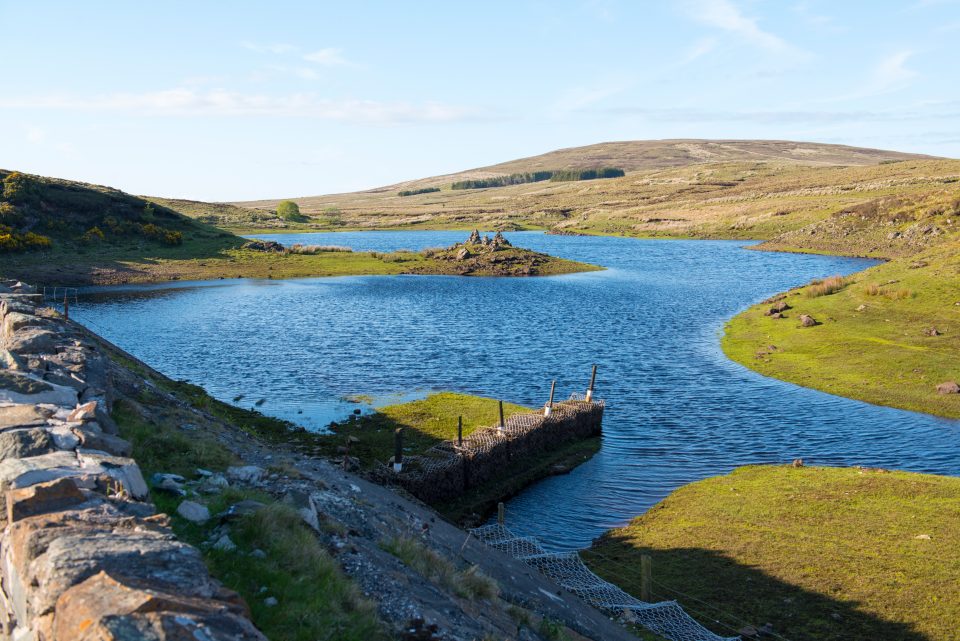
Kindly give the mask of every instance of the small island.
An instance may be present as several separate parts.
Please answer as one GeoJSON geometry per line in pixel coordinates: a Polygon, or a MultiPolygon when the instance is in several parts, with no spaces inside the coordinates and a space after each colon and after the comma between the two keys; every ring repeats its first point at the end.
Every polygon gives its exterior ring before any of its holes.
{"type": "MultiPolygon", "coordinates": [[[[273,279],[330,276],[418,274],[425,275],[538,276],[599,270],[603,268],[512,246],[499,231],[491,238],[474,231],[465,243],[419,251],[355,252],[349,247],[317,245],[283,245],[279,242],[249,239],[187,217],[170,207],[106,187],[0,170],[3,187],[0,208],[5,225],[0,225],[0,270],[9,277],[42,285],[75,286],[241,278],[273,279]]],[[[299,215],[294,202],[282,214],[288,218],[299,215]]]]}

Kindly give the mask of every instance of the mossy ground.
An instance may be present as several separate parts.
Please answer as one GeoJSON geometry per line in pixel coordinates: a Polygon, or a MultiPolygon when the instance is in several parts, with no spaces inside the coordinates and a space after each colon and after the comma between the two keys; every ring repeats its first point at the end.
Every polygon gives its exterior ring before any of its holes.
{"type": "Polygon", "coordinates": [[[883,264],[846,278],[847,285],[836,293],[815,297],[808,296],[808,286],[788,292],[783,300],[791,307],[780,320],[764,315],[771,303],[755,305],[728,322],[721,346],[730,358],[761,373],[812,388],[873,403],[960,419],[960,394],[937,394],[936,384],[960,378],[960,241],[948,241],[924,252],[883,264]],[[819,324],[813,327],[800,327],[799,315],[810,314],[819,324]]]}
{"type": "Polygon", "coordinates": [[[731,635],[748,623],[759,627],[772,622],[775,632],[792,641],[945,641],[959,639],[956,622],[960,620],[960,583],[956,582],[960,556],[960,478],[848,468],[752,466],[685,486],[623,528],[610,531],[582,555],[594,571],[634,594],[639,594],[640,555],[652,556],[653,595],[657,600],[677,599],[689,613],[718,632],[731,635]]]}
{"type": "MultiPolygon", "coordinates": [[[[231,488],[218,495],[202,499],[212,514],[220,513],[236,502],[250,498],[265,503],[266,507],[237,521],[231,528],[230,537],[238,547],[236,551],[220,551],[204,545],[218,521],[214,518],[203,524],[190,523],[177,515],[176,508],[182,498],[152,490],[152,497],[159,510],[171,515],[173,528],[180,539],[200,547],[212,575],[242,595],[250,607],[254,623],[271,639],[290,641],[312,641],[323,638],[363,641],[388,638],[371,603],[363,598],[355,584],[345,576],[317,538],[304,524],[296,512],[263,492],[231,488]],[[264,601],[270,596],[278,600],[277,606],[270,606],[264,601]],[[260,557],[250,555],[257,548],[265,554],[260,557]]],[[[134,455],[148,480],[154,472],[177,473],[189,478],[197,478],[197,468],[223,472],[229,464],[238,464],[236,457],[211,435],[201,431],[185,433],[173,418],[146,421],[130,402],[118,401],[113,413],[122,435],[133,443],[134,455]]]]}

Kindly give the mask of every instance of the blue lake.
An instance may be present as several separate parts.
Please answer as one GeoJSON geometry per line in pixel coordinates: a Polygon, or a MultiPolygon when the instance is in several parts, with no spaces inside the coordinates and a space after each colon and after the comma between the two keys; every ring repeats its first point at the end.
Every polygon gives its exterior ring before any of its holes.
{"type": "MultiPolygon", "coordinates": [[[[801,457],[810,464],[877,466],[949,474],[960,474],[960,422],[865,404],[765,378],[727,360],[718,346],[723,323],[740,310],[768,296],[816,277],[854,272],[873,264],[868,260],[749,251],[741,241],[657,241],[600,237],[570,237],[521,232],[505,234],[514,244],[608,267],[607,271],[542,278],[494,278],[426,276],[347,277],[274,281],[245,280],[102,288],[87,291],[71,315],[166,374],[200,384],[226,402],[241,394],[244,407],[266,398],[260,410],[319,430],[358,407],[343,398],[363,393],[383,404],[436,390],[459,390],[536,406],[545,402],[554,377],[561,395],[585,391],[592,363],[599,364],[597,395],[607,400],[602,449],[597,456],[571,473],[542,481],[507,503],[508,525],[519,533],[536,535],[556,550],[583,547],[602,532],[641,513],[678,486],[749,463],[782,462],[801,457]]],[[[381,251],[451,245],[466,238],[463,232],[364,232],[261,236],[285,243],[334,244],[381,251]]]]}

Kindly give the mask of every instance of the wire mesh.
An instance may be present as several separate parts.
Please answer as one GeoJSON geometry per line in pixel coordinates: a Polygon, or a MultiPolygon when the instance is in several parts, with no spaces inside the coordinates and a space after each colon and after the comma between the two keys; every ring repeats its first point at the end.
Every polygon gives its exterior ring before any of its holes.
{"type": "Polygon", "coordinates": [[[741,637],[723,637],[712,632],[688,615],[676,601],[652,603],[643,602],[616,586],[605,581],[588,569],[577,552],[557,553],[546,553],[534,537],[518,537],[501,524],[494,524],[472,529],[471,533],[479,540],[491,547],[503,551],[535,568],[561,586],[593,606],[631,623],[635,623],[671,641],[737,641],[741,637]]]}

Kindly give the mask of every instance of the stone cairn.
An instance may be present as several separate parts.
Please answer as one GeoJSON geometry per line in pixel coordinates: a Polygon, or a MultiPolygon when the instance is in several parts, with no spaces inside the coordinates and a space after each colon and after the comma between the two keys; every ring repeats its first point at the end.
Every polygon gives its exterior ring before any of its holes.
{"type": "Polygon", "coordinates": [[[448,249],[452,250],[457,250],[457,258],[461,260],[472,257],[475,253],[481,253],[485,251],[493,251],[512,246],[510,242],[498,230],[492,238],[486,235],[481,235],[478,230],[474,230],[470,235],[465,243],[456,243],[448,249]]]}
{"type": "Polygon", "coordinates": [[[89,335],[42,305],[42,297],[25,284],[0,281],[0,528],[0,640],[93,641],[201,639],[213,641],[267,641],[249,619],[249,612],[241,597],[210,578],[199,550],[175,539],[166,515],[156,513],[138,465],[131,457],[131,444],[120,437],[110,415],[112,396],[107,359],[89,335]]]}

